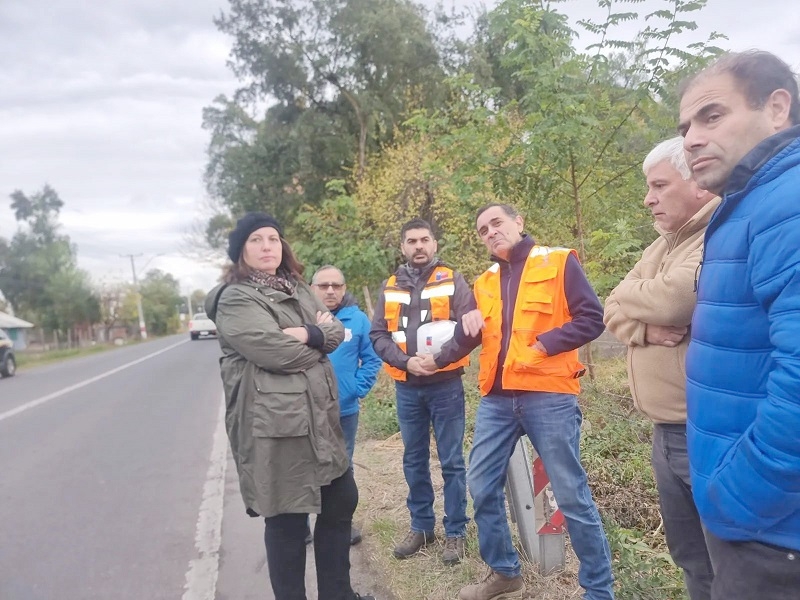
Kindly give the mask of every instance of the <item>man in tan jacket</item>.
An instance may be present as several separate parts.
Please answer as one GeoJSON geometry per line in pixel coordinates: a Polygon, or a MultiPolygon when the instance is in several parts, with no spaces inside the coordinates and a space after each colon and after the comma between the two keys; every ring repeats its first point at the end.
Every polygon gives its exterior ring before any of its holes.
{"type": "Polygon", "coordinates": [[[713,573],[699,517],[692,496],[686,441],[685,357],[690,337],[688,333],[696,301],[695,283],[700,269],[705,228],[719,202],[712,193],[699,189],[693,180],[684,154],[682,138],[677,137],[658,144],[643,161],[648,190],[643,204],[651,210],[660,237],[645,250],[641,258],[606,300],[604,322],[609,330],[628,346],[627,357],[629,384],[636,408],[654,422],[652,460],[668,547],[675,563],[683,569],[685,582],[691,600],[709,600],[713,573]]]}

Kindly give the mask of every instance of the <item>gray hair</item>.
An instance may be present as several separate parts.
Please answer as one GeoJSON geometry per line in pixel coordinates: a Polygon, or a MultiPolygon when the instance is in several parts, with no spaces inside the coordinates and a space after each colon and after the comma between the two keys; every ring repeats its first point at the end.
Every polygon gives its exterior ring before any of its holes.
{"type": "Polygon", "coordinates": [[[336,270],[341,275],[342,279],[342,283],[346,283],[344,275],[342,271],[337,267],[333,265],[327,264],[329,265],[324,265],[318,268],[314,273],[311,280],[312,284],[316,281],[317,275],[321,272],[327,270],[336,270]]]}
{"type": "Polygon", "coordinates": [[[642,168],[646,177],[652,168],[663,161],[668,161],[680,174],[684,180],[690,179],[692,174],[687,162],[683,146],[684,140],[682,136],[679,136],[663,141],[653,148],[643,161],[642,168]]]}
{"type": "Polygon", "coordinates": [[[501,208],[508,217],[512,219],[516,218],[520,214],[514,206],[504,203],[490,203],[479,208],[476,214],[475,220],[477,221],[481,214],[488,210],[492,208],[497,207],[501,208]]]}

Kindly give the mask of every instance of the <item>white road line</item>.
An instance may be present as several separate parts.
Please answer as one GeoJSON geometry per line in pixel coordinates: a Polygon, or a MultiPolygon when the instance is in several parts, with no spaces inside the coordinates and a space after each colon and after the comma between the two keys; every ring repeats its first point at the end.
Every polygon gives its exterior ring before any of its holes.
{"type": "Polygon", "coordinates": [[[105,378],[170,350],[190,340],[184,340],[182,341],[120,366],[99,375],[83,381],[27,403],[13,409],[0,414],[0,423],[4,420],[41,405],[52,400],[105,378]]]}
{"type": "Polygon", "coordinates": [[[198,557],[190,561],[182,600],[214,600],[216,593],[216,587],[219,571],[219,553],[221,542],[221,528],[222,524],[226,466],[227,466],[228,443],[225,425],[225,401],[223,396],[220,408],[217,426],[215,431],[209,467],[200,507],[195,539],[195,546],[198,552],[198,557]]]}

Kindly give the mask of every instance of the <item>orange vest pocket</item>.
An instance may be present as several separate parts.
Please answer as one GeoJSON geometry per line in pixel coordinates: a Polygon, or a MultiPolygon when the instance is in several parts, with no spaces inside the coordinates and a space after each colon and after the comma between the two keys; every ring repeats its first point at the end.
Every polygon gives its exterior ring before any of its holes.
{"type": "Polygon", "coordinates": [[[450,320],[450,296],[434,296],[429,299],[431,307],[431,316],[433,321],[446,320],[450,320]]]}
{"type": "Polygon", "coordinates": [[[549,356],[532,347],[521,347],[519,351],[517,357],[510,366],[512,371],[524,372],[543,376],[565,378],[573,378],[582,376],[585,370],[583,365],[578,360],[572,360],[562,355],[549,356]]]}

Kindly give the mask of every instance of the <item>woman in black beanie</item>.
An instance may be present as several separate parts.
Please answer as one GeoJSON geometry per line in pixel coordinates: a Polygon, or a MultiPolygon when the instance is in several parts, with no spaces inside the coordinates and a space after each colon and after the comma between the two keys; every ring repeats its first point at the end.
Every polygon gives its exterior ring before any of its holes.
{"type": "Polygon", "coordinates": [[[343,340],[344,330],[302,279],[303,266],[297,261],[275,218],[264,213],[247,213],[229,235],[228,255],[233,263],[224,268],[223,283],[207,295],[206,313],[215,321],[223,354],[220,365],[226,400],[226,424],[247,514],[265,518],[265,542],[270,580],[276,600],[305,600],[306,527],[309,513],[317,513],[314,537],[314,551],[320,600],[374,600],[373,596],[359,596],[350,588],[349,559],[351,522],[359,498],[340,425],[336,380],[328,356],[343,340]]]}

